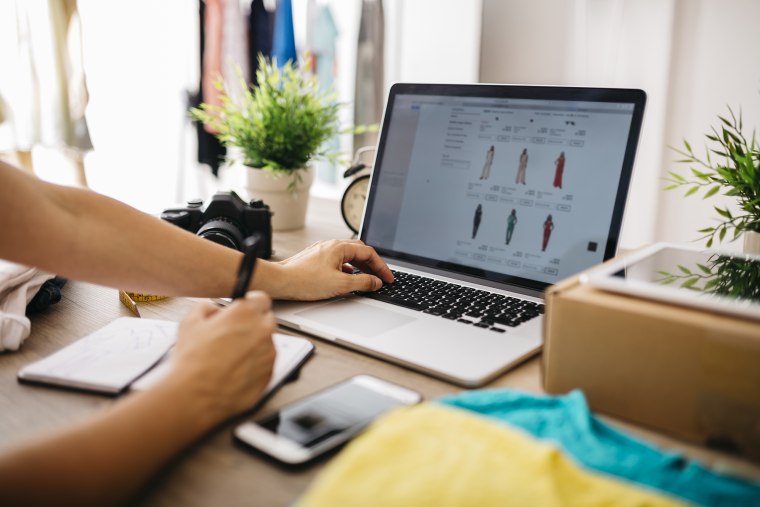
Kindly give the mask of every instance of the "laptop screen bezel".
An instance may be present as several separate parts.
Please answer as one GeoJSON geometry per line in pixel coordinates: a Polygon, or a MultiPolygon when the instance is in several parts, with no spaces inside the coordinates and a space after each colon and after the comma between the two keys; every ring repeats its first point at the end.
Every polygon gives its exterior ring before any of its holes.
{"type": "Polygon", "coordinates": [[[375,160],[367,197],[359,238],[371,246],[389,262],[396,260],[447,273],[458,274],[500,285],[511,286],[542,292],[552,284],[416,255],[380,247],[367,242],[367,234],[372,218],[373,206],[390,126],[392,121],[393,107],[397,95],[449,96],[467,98],[491,98],[623,103],[634,105],[619,181],[603,258],[606,262],[615,255],[623,219],[624,210],[631,179],[634,159],[642,124],[646,96],[645,91],[638,89],[573,87],[475,84],[438,84],[396,83],[391,87],[379,136],[375,160]]]}

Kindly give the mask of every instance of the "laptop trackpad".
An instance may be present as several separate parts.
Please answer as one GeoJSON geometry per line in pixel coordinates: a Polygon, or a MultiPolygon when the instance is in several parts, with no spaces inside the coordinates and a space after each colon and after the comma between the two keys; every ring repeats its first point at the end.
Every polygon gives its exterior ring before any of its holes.
{"type": "Polygon", "coordinates": [[[355,300],[342,300],[295,313],[300,317],[322,324],[343,329],[353,334],[370,337],[376,336],[395,328],[416,320],[416,318],[362,303],[355,300]]]}

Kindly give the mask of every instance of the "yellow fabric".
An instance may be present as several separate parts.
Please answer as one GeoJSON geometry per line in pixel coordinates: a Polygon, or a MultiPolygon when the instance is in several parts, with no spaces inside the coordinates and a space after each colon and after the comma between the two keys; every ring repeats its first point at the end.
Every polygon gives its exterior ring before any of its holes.
{"type": "Polygon", "coordinates": [[[299,503],[299,507],[372,506],[416,507],[563,506],[653,506],[675,506],[684,504],[655,492],[644,490],[615,479],[586,471],[567,458],[556,448],[508,426],[480,418],[460,410],[433,404],[425,404],[412,408],[397,410],[383,417],[335,458],[316,479],[299,503]]]}

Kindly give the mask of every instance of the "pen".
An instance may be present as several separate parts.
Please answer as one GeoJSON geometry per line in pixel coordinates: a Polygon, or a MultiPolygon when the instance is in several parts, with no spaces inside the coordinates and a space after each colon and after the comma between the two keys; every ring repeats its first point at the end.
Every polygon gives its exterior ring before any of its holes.
{"type": "Polygon", "coordinates": [[[248,287],[253,273],[258,252],[258,248],[261,237],[259,234],[255,234],[245,239],[244,246],[244,255],[241,261],[237,276],[236,283],[232,296],[232,300],[244,297],[248,290],[248,287]]]}

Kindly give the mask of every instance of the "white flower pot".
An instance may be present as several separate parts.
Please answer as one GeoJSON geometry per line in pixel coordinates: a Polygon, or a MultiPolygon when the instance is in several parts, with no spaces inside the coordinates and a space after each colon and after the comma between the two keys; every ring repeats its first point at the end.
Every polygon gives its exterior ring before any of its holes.
{"type": "Polygon", "coordinates": [[[283,231],[304,228],[309,196],[309,191],[314,179],[314,170],[310,167],[299,171],[302,177],[301,182],[296,185],[295,192],[288,191],[288,187],[292,181],[292,175],[277,176],[268,171],[247,167],[246,171],[247,175],[247,188],[250,197],[262,199],[270,208],[273,213],[272,220],[272,230],[277,231],[283,231]]]}
{"type": "Polygon", "coordinates": [[[751,254],[760,255],[760,233],[752,231],[743,232],[744,247],[743,249],[744,253],[751,254]]]}

